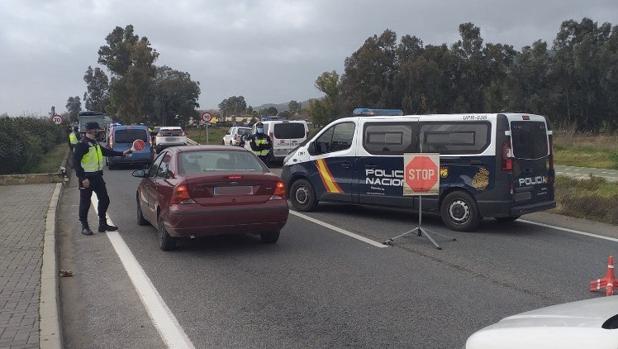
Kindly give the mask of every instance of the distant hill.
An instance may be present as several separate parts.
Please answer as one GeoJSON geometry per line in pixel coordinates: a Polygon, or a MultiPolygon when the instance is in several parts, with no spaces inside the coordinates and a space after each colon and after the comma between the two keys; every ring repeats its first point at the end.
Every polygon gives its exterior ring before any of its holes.
{"type": "MultiPolygon", "coordinates": [[[[259,110],[274,107],[280,112],[285,111],[289,111],[288,105],[289,101],[288,102],[280,103],[268,103],[257,106],[253,106],[254,111],[255,110],[259,110]]],[[[302,107],[302,108],[306,108],[309,106],[309,102],[314,99],[310,99],[300,102],[302,107]]]]}

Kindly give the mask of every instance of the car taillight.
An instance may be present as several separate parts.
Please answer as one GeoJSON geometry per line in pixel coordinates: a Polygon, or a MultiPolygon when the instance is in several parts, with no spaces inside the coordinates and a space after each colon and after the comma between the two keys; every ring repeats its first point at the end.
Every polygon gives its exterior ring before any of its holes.
{"type": "Polygon", "coordinates": [[[502,171],[510,172],[513,168],[513,158],[512,160],[513,155],[511,147],[510,138],[507,138],[504,142],[502,146],[502,171]]]}
{"type": "Polygon", "coordinates": [[[273,194],[270,199],[272,200],[275,199],[284,199],[286,194],[285,186],[283,182],[282,181],[278,181],[275,186],[273,194]]]}
{"type": "Polygon", "coordinates": [[[171,204],[184,204],[195,203],[195,201],[190,197],[187,185],[183,184],[182,184],[175,186],[170,203],[171,204]]]}

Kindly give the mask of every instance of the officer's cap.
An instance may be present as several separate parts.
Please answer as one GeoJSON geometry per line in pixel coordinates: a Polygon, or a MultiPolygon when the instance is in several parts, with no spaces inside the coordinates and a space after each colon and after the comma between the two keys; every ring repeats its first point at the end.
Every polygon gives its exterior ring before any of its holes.
{"type": "Polygon", "coordinates": [[[86,125],[86,130],[99,130],[100,128],[98,123],[96,122],[88,122],[86,125]]]}

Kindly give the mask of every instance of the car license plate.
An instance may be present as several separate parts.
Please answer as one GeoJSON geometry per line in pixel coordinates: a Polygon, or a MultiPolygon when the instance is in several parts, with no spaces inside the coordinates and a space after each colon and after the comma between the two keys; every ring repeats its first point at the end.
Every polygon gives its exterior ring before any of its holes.
{"type": "Polygon", "coordinates": [[[174,137],[170,137],[165,140],[168,142],[173,142],[177,141],[177,138],[174,137]]]}
{"type": "Polygon", "coordinates": [[[214,190],[214,195],[216,196],[235,195],[252,195],[253,193],[253,186],[225,186],[223,187],[215,187],[214,190]]]}

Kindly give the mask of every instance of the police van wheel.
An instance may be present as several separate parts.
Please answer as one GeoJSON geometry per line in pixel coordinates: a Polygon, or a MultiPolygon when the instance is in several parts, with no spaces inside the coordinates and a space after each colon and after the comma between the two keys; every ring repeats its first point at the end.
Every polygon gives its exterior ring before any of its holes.
{"type": "Polygon", "coordinates": [[[137,224],[140,225],[147,225],[148,223],[148,221],[143,217],[143,213],[141,207],[141,205],[139,201],[139,199],[138,197],[136,201],[137,203],[137,216],[136,214],[137,220],[137,224]]]}
{"type": "Polygon", "coordinates": [[[158,226],[159,242],[159,246],[161,250],[166,251],[170,251],[176,248],[176,240],[170,236],[168,232],[166,230],[162,220],[160,219],[159,218],[158,226]]]}
{"type": "Polygon", "coordinates": [[[316,198],[315,192],[313,187],[310,182],[304,179],[300,179],[293,182],[291,187],[289,197],[293,207],[299,211],[312,211],[317,206],[318,202],[316,198]]]}
{"type": "Polygon", "coordinates": [[[479,226],[481,219],[476,202],[468,193],[461,191],[455,191],[448,194],[442,201],[440,212],[442,220],[450,229],[458,231],[473,231],[479,226]]]}

